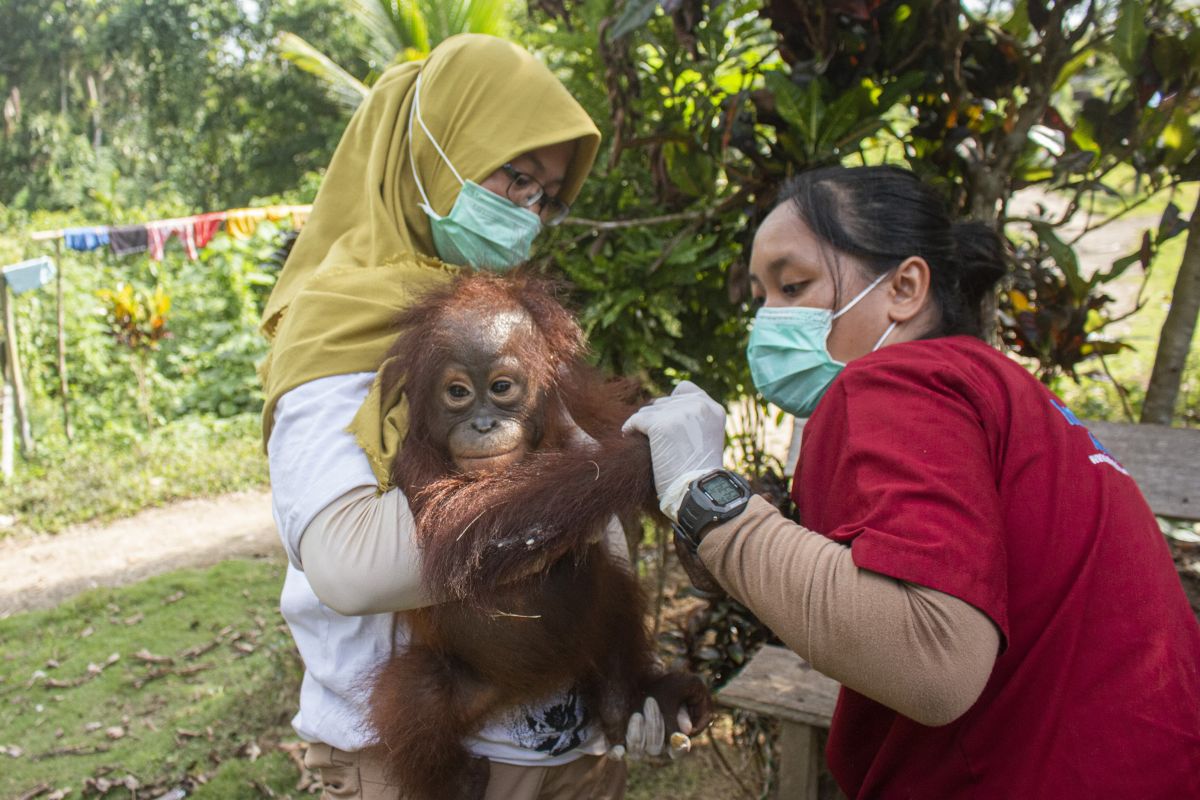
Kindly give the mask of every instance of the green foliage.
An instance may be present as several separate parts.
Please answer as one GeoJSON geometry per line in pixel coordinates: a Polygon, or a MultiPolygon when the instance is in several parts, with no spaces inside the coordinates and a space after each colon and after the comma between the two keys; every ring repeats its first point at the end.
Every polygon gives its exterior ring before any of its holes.
{"type": "Polygon", "coordinates": [[[547,21],[532,38],[602,129],[606,147],[569,221],[542,242],[538,251],[541,265],[564,275],[575,285],[583,321],[598,362],[617,373],[640,375],[646,384],[660,391],[681,378],[691,378],[718,397],[731,398],[747,392],[749,378],[744,356],[745,319],[730,302],[728,274],[744,255],[752,200],[738,181],[752,166],[732,156],[720,128],[733,98],[759,84],[771,34],[751,13],[755,4],[742,2],[715,6],[685,46],[678,41],[668,20],[652,19],[636,46],[602,43],[593,32],[609,26],[601,4],[572,5],[560,20],[547,21]]]}
{"type": "MultiPolygon", "coordinates": [[[[72,420],[76,430],[84,439],[123,436],[194,413],[226,417],[259,411],[263,400],[255,369],[268,344],[257,332],[257,321],[280,265],[276,254],[284,232],[273,223],[262,222],[252,239],[241,241],[219,232],[193,263],[173,239],[168,243],[162,263],[140,256],[117,258],[104,249],[83,254],[63,249],[64,334],[72,420]],[[146,287],[160,287],[159,303],[169,299],[171,337],[162,336],[163,326],[154,327],[153,290],[146,287]],[[154,348],[129,347],[121,341],[154,341],[154,348]]],[[[60,397],[57,358],[57,308],[53,286],[16,297],[14,303],[26,381],[32,400],[36,437],[58,430],[60,397]]],[[[54,227],[64,224],[60,216],[35,216],[22,226],[54,227]]],[[[28,252],[19,242],[0,236],[0,256],[28,252]]],[[[147,209],[147,216],[171,217],[178,211],[147,209]]]]}
{"type": "Polygon", "coordinates": [[[316,45],[354,67],[362,33],[349,26],[337,0],[260,0],[254,3],[209,3],[187,0],[6,0],[0,39],[0,96],[7,105],[0,145],[0,202],[27,209],[83,209],[96,215],[112,204],[133,208],[173,194],[189,206],[219,207],[243,204],[251,197],[290,189],[305,171],[325,166],[346,119],[312,82],[272,54],[267,45],[283,28],[302,28],[316,45]]]}
{"type": "Polygon", "coordinates": [[[1161,188],[1200,177],[1200,159],[1194,147],[1200,99],[1200,14],[1187,4],[1131,2],[986,5],[927,0],[905,3],[664,3],[636,0],[613,10],[607,3],[544,3],[535,41],[600,124],[609,144],[575,209],[576,219],[541,251],[577,285],[600,361],[625,372],[642,368],[652,386],[690,376],[721,397],[734,397],[748,389],[741,349],[746,316],[744,270],[750,235],[771,204],[779,182],[794,171],[821,164],[901,161],[942,189],[955,213],[987,222],[1013,240],[1018,283],[1027,307],[1045,325],[1020,328],[1015,313],[1007,314],[1007,339],[1046,368],[1076,374],[1076,364],[1123,345],[1103,335],[1104,320],[1115,317],[1103,287],[1134,263],[1150,266],[1156,244],[1093,275],[1081,275],[1071,239],[1063,231],[1081,209],[1115,192],[1112,179],[1128,164],[1143,178],[1115,215],[1161,188]],[[1035,185],[1069,198],[1062,213],[1019,218],[1006,213],[1013,192],[1035,185]]]}
{"type": "Polygon", "coordinates": [[[130,515],[146,507],[162,505],[178,499],[263,487],[267,484],[266,460],[262,451],[260,417],[255,413],[224,419],[193,415],[143,434],[114,425],[102,436],[87,437],[68,446],[60,435],[41,440],[37,456],[25,463],[17,481],[0,484],[0,508],[15,518],[15,525],[0,532],[0,536],[13,531],[58,532],[69,525],[130,515]]]}

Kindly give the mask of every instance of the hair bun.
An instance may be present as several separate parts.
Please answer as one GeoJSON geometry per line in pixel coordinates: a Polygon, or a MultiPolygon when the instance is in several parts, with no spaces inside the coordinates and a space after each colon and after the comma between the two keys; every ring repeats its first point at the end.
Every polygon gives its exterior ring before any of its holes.
{"type": "Polygon", "coordinates": [[[956,221],[951,228],[954,239],[960,289],[968,302],[973,304],[980,302],[1008,272],[1008,262],[1002,239],[991,227],[980,221],[956,221]]]}

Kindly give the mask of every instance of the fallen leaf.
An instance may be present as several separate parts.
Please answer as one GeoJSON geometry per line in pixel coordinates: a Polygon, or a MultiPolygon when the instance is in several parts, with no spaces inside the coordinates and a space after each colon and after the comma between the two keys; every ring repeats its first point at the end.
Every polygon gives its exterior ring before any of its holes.
{"type": "Polygon", "coordinates": [[[118,740],[124,738],[126,734],[125,728],[121,726],[110,726],[105,731],[105,736],[111,740],[118,740]]]}
{"type": "Polygon", "coordinates": [[[40,783],[17,797],[16,800],[32,800],[50,791],[52,787],[51,788],[48,784],[40,783]]]}
{"type": "Polygon", "coordinates": [[[85,732],[92,732],[98,730],[102,727],[102,723],[95,721],[85,723],[84,728],[85,732]]]}
{"type": "Polygon", "coordinates": [[[184,598],[185,592],[181,590],[174,593],[163,600],[163,604],[167,605],[175,603],[184,598]]]}
{"type": "Polygon", "coordinates": [[[277,796],[274,791],[267,786],[256,779],[251,781],[251,786],[259,792],[262,797],[273,798],[277,796]]]}
{"type": "Polygon", "coordinates": [[[13,758],[20,758],[24,753],[23,749],[19,746],[13,745],[6,746],[0,745],[0,754],[6,755],[13,758]]]}
{"type": "Polygon", "coordinates": [[[79,638],[87,638],[94,634],[94,627],[89,626],[79,633],[79,638]]]}
{"type": "Polygon", "coordinates": [[[105,745],[87,746],[89,745],[76,745],[57,748],[31,756],[31,760],[38,761],[69,755],[91,755],[109,752],[109,747],[105,745]]]}
{"type": "Polygon", "coordinates": [[[174,664],[174,659],[170,657],[157,655],[151,653],[147,649],[143,648],[133,655],[133,658],[147,663],[164,664],[174,664]]]}
{"type": "Polygon", "coordinates": [[[133,615],[124,619],[123,622],[126,626],[131,626],[139,623],[144,620],[145,616],[144,613],[139,611],[133,615]]]}
{"type": "Polygon", "coordinates": [[[208,652],[214,648],[219,644],[219,640],[215,639],[209,642],[189,648],[181,652],[179,656],[189,660],[195,658],[208,652]]]}
{"type": "Polygon", "coordinates": [[[241,745],[236,752],[238,756],[254,762],[261,756],[262,752],[256,741],[252,740],[241,745]]]}

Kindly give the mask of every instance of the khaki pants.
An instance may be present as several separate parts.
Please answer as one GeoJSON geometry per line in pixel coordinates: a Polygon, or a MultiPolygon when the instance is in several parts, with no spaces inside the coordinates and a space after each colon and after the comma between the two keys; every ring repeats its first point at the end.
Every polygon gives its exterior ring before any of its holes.
{"type": "MultiPolygon", "coordinates": [[[[627,769],[624,761],[614,761],[602,756],[584,756],[561,766],[541,767],[514,766],[493,761],[490,765],[490,777],[485,800],[620,800],[624,797],[627,769]]],[[[403,800],[396,786],[387,782],[382,763],[358,753],[341,751],[322,743],[313,743],[308,746],[304,761],[306,768],[319,771],[324,788],[320,800],[348,798],[355,800],[403,800]]]]}

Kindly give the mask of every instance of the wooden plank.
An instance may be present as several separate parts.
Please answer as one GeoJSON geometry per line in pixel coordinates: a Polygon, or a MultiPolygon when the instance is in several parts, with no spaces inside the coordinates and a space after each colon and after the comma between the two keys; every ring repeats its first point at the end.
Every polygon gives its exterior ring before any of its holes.
{"type": "Polygon", "coordinates": [[[784,721],[781,727],[779,745],[780,749],[779,780],[777,797],[781,800],[818,800],[819,777],[822,761],[818,729],[810,725],[784,721]]]}
{"type": "Polygon", "coordinates": [[[13,394],[7,376],[6,358],[4,354],[4,347],[0,344],[0,476],[5,480],[10,480],[14,473],[14,410],[13,394]]]}
{"type": "Polygon", "coordinates": [[[56,328],[58,368],[64,430],[68,442],[73,441],[73,429],[70,418],[65,342],[65,310],[63,285],[62,250],[62,240],[55,240],[56,290],[56,328]]]}
{"type": "Polygon", "coordinates": [[[765,646],[756,653],[747,666],[718,693],[717,701],[724,706],[746,710],[787,721],[810,725],[825,729],[829,728],[841,684],[816,671],[803,659],[785,648],[777,646],[765,646]]]}
{"type": "Polygon", "coordinates": [[[12,305],[13,299],[6,280],[0,279],[0,305],[3,315],[6,373],[6,377],[15,402],[16,414],[20,434],[22,454],[28,457],[34,452],[34,447],[25,394],[17,340],[14,314],[12,305]]]}
{"type": "Polygon", "coordinates": [[[1200,430],[1145,424],[1115,423],[1085,420],[1084,424],[1137,481],[1151,508],[1158,515],[1200,521],[1200,430]]]}

